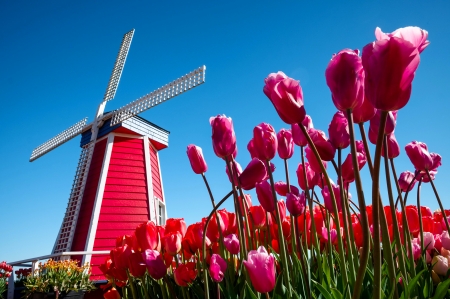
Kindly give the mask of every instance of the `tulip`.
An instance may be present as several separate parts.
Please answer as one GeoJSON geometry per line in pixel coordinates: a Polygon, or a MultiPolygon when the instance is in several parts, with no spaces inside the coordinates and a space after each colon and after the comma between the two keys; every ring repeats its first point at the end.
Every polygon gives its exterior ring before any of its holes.
{"type": "Polygon", "coordinates": [[[115,267],[118,269],[126,269],[128,265],[128,260],[129,256],[133,253],[130,246],[126,244],[126,245],[119,247],[114,248],[110,253],[111,258],[114,263],[115,267]]]}
{"type": "Polygon", "coordinates": [[[186,287],[194,281],[197,275],[196,264],[195,262],[187,262],[186,264],[182,264],[178,265],[176,269],[174,271],[174,277],[176,284],[182,287],[186,287]]]}
{"type": "Polygon", "coordinates": [[[420,207],[421,211],[422,217],[428,217],[426,216],[432,217],[433,215],[433,214],[430,208],[425,206],[422,206],[420,207]]]}
{"type": "Polygon", "coordinates": [[[221,282],[223,279],[227,268],[227,264],[226,262],[221,256],[217,254],[213,254],[211,257],[210,261],[210,265],[209,269],[211,277],[214,282],[221,282]]]}
{"type": "MultiPolygon", "coordinates": [[[[144,260],[145,264],[147,267],[148,273],[153,279],[157,280],[163,278],[165,274],[166,276],[167,270],[166,265],[165,265],[160,253],[158,251],[154,250],[147,249],[142,253],[142,257],[144,260]]],[[[172,256],[169,257],[172,258],[172,256]]]]}
{"type": "Polygon", "coordinates": [[[433,250],[435,247],[435,241],[434,236],[432,233],[428,232],[423,232],[423,236],[424,238],[423,243],[425,248],[423,248],[430,251],[433,250]]]}
{"type": "Polygon", "coordinates": [[[262,206],[251,206],[249,210],[249,216],[252,221],[253,227],[258,229],[264,227],[264,226],[266,223],[266,212],[262,206]]]}
{"type": "Polygon", "coordinates": [[[428,151],[428,149],[425,143],[414,141],[411,142],[405,146],[405,149],[406,153],[414,166],[417,170],[431,170],[433,166],[433,159],[428,151]]]}
{"type": "MultiPolygon", "coordinates": [[[[322,195],[324,199],[324,204],[327,209],[329,212],[334,213],[334,209],[333,207],[331,194],[328,188],[328,186],[324,186],[324,187],[321,191],[322,195]]],[[[336,184],[332,183],[332,188],[336,202],[339,213],[342,209],[340,192],[340,188],[339,185],[334,185],[336,184]]],[[[348,194],[348,197],[351,198],[350,194],[348,194]]]]}
{"type": "Polygon", "coordinates": [[[362,61],[365,72],[365,80],[364,85],[366,98],[370,101],[375,108],[386,111],[391,111],[400,109],[406,105],[409,100],[411,92],[411,84],[420,61],[419,53],[416,47],[408,41],[398,37],[393,36],[386,39],[370,43],[363,48],[362,61]]]}
{"type": "MultiPolygon", "coordinates": [[[[377,111],[374,116],[370,119],[369,136],[369,140],[372,144],[376,144],[380,125],[381,119],[381,111],[377,111]]],[[[397,116],[397,111],[393,111],[388,113],[388,116],[386,122],[385,129],[384,133],[388,135],[394,132],[396,124],[397,116]]]]}
{"type": "Polygon", "coordinates": [[[116,247],[120,247],[125,245],[126,244],[130,246],[134,245],[133,244],[133,237],[130,235],[124,235],[116,238],[116,247]]]}
{"type": "Polygon", "coordinates": [[[334,158],[335,152],[336,150],[332,144],[327,138],[324,132],[323,131],[312,128],[312,129],[308,130],[308,134],[309,134],[322,160],[326,161],[330,161],[334,158]]]}
{"type": "Polygon", "coordinates": [[[180,232],[173,232],[175,233],[166,234],[164,238],[165,249],[167,253],[172,254],[170,255],[175,255],[180,252],[181,248],[181,246],[182,236],[180,232]]]}
{"type": "Polygon", "coordinates": [[[432,262],[431,264],[433,265],[432,269],[439,275],[447,276],[447,272],[449,268],[448,259],[440,255],[437,255],[433,257],[432,262]]]}
{"type": "Polygon", "coordinates": [[[346,117],[343,112],[339,111],[334,114],[332,121],[329,126],[328,130],[330,138],[329,142],[330,141],[334,148],[338,148],[340,149],[347,148],[350,144],[350,137],[349,130],[348,121],[346,117]]]}
{"type": "Polygon", "coordinates": [[[419,53],[420,53],[431,43],[427,40],[428,36],[428,32],[418,27],[408,26],[409,27],[400,28],[391,33],[383,33],[378,26],[375,31],[375,35],[378,41],[381,40],[388,39],[391,37],[398,37],[408,41],[415,47],[416,47],[419,53]]]}
{"type": "Polygon", "coordinates": [[[327,166],[327,163],[321,159],[321,161],[319,162],[313,152],[310,148],[309,146],[305,148],[305,155],[309,163],[309,165],[312,170],[313,171],[318,174],[322,173],[322,170],[319,163],[322,163],[326,170],[327,166]]]}
{"type": "Polygon", "coordinates": [[[294,152],[294,144],[291,130],[281,129],[277,134],[277,138],[278,146],[277,150],[279,155],[281,159],[288,159],[292,157],[294,152]]]}
{"type": "Polygon", "coordinates": [[[262,245],[256,250],[251,250],[248,254],[248,258],[243,262],[249,274],[252,284],[256,291],[261,293],[265,293],[269,292],[273,290],[275,286],[275,268],[274,257],[268,254],[266,250],[262,245]]]}
{"type": "Polygon", "coordinates": [[[303,99],[302,89],[298,81],[288,77],[282,72],[272,73],[264,80],[265,84],[263,91],[273,104],[278,114],[283,121],[288,124],[301,123],[306,115],[303,99]]]}
{"type": "Polygon", "coordinates": [[[273,197],[272,190],[270,185],[267,181],[263,181],[261,182],[256,184],[256,191],[257,197],[261,205],[267,212],[271,212],[275,210],[275,205],[273,197]]]}
{"type": "MultiPolygon", "coordinates": [[[[200,249],[202,248],[203,236],[203,231],[204,226],[203,222],[196,222],[198,223],[191,224],[187,229],[186,234],[182,242],[182,246],[184,249],[189,251],[189,253],[194,254],[200,249]]],[[[207,236],[206,239],[206,246],[209,247],[211,246],[211,242],[209,238],[207,236]]]]}
{"type": "Polygon", "coordinates": [[[412,243],[413,255],[414,260],[418,260],[421,257],[422,251],[419,244],[417,243],[417,239],[414,240],[416,241],[412,243]]]}
{"type": "Polygon", "coordinates": [[[259,159],[264,161],[273,159],[277,151],[278,143],[275,131],[273,127],[269,124],[265,123],[261,123],[253,129],[253,140],[256,151],[259,159]]]}
{"type": "Polygon", "coordinates": [[[362,103],[358,106],[356,106],[353,110],[353,120],[355,124],[363,123],[368,121],[375,115],[376,111],[376,110],[370,102],[366,99],[364,99],[362,103]]]}
{"type": "Polygon", "coordinates": [[[184,220],[184,218],[170,218],[168,219],[167,219],[165,227],[165,234],[175,233],[178,232],[184,237],[186,233],[186,224],[184,220]]]}
{"type": "Polygon", "coordinates": [[[401,173],[399,178],[398,181],[400,187],[403,192],[411,191],[413,188],[416,182],[415,178],[415,174],[409,171],[405,171],[401,173]],[[409,186],[409,190],[408,188],[409,186]]]}
{"type": "Polygon", "coordinates": [[[206,161],[205,161],[203,156],[202,149],[196,145],[190,144],[187,148],[187,154],[192,168],[194,172],[194,173],[199,174],[205,173],[207,170],[207,166],[206,161]]]}
{"type": "Polygon", "coordinates": [[[257,157],[258,155],[258,153],[255,147],[253,139],[253,137],[249,142],[247,146],[247,148],[249,152],[252,159],[257,157]]]}
{"type": "MultiPolygon", "coordinates": [[[[400,148],[398,143],[394,135],[394,133],[390,133],[392,134],[387,135],[387,145],[388,159],[392,159],[398,157],[400,153],[400,148]]],[[[381,152],[381,154],[383,157],[385,156],[384,151],[384,147],[381,152]]]]}
{"type": "Polygon", "coordinates": [[[232,119],[229,116],[228,118],[224,115],[218,115],[218,116],[210,118],[210,122],[212,129],[212,136],[213,148],[216,155],[220,158],[226,158],[234,154],[237,150],[235,133],[233,127],[232,119]]]}
{"type": "Polygon", "coordinates": [[[240,250],[240,245],[239,240],[236,234],[231,234],[224,237],[224,245],[227,250],[232,254],[238,254],[240,250]]]}
{"type": "Polygon", "coordinates": [[[413,235],[417,235],[420,229],[419,218],[417,207],[413,205],[409,205],[405,207],[405,212],[407,217],[409,229],[413,235]]]}
{"type": "Polygon", "coordinates": [[[158,238],[158,234],[156,226],[154,222],[152,221],[148,221],[137,226],[134,233],[139,251],[143,251],[147,249],[152,249],[152,250],[157,248],[160,241],[158,238]]]}
{"type": "Polygon", "coordinates": [[[224,232],[224,235],[235,233],[237,233],[237,225],[236,214],[231,212],[229,212],[224,209],[217,211],[220,213],[222,212],[227,214],[228,223],[226,228],[224,232]]]}
{"type": "Polygon", "coordinates": [[[286,197],[286,206],[291,215],[296,216],[303,214],[306,204],[306,200],[305,193],[303,192],[298,196],[292,193],[288,193],[286,197]]]}
{"type": "Polygon", "coordinates": [[[441,233],[440,237],[442,245],[442,248],[444,248],[448,250],[450,250],[450,237],[448,231],[447,232],[446,230],[441,233]]]}
{"type": "Polygon", "coordinates": [[[238,178],[241,174],[242,172],[242,168],[240,164],[237,161],[233,160],[230,162],[230,166],[232,170],[234,180],[233,181],[232,182],[232,178],[231,178],[228,166],[225,166],[225,170],[227,174],[228,178],[231,184],[234,181],[234,185],[237,186],[238,186],[238,178]]]}
{"type": "MultiPolygon", "coordinates": [[[[276,193],[281,196],[286,196],[287,193],[289,193],[288,186],[285,182],[281,181],[274,183],[276,193]]],[[[291,193],[296,194],[294,195],[299,195],[299,192],[298,188],[292,185],[290,185],[291,193]]]]}
{"type": "MultiPolygon", "coordinates": [[[[295,123],[291,125],[291,129],[292,133],[293,141],[296,145],[304,147],[308,144],[307,139],[300,128],[298,123],[295,123]]],[[[312,128],[313,128],[312,118],[308,115],[306,115],[304,119],[301,123],[306,129],[307,131],[312,128]]]]}
{"type": "MultiPolygon", "coordinates": [[[[209,223],[208,227],[206,231],[206,235],[213,243],[218,242],[220,236],[219,229],[219,224],[222,232],[225,231],[225,224],[222,218],[221,213],[218,213],[216,217],[212,217],[209,223]],[[218,218],[219,222],[218,226],[217,219],[218,218]]],[[[206,217],[202,219],[202,220],[204,224],[205,225],[208,218],[206,217]]]]}
{"type": "Polygon", "coordinates": [[[128,258],[128,268],[131,274],[135,277],[143,277],[146,271],[146,265],[142,257],[142,254],[137,252],[133,252],[128,258]]]}
{"type": "Polygon", "coordinates": [[[312,168],[308,162],[305,162],[304,165],[301,163],[299,163],[298,167],[296,172],[299,185],[302,190],[306,190],[306,187],[304,171],[304,167],[306,171],[306,180],[308,184],[308,188],[310,189],[314,186],[318,184],[319,177],[312,168]]]}
{"type": "Polygon", "coordinates": [[[338,110],[343,111],[357,107],[362,103],[364,95],[364,71],[361,59],[359,56],[359,51],[356,50],[345,49],[333,55],[331,60],[328,65],[325,74],[327,84],[332,94],[332,99],[334,104],[338,110]]]}
{"type": "MultiPolygon", "coordinates": [[[[250,194],[244,194],[245,203],[247,207],[247,209],[251,207],[252,207],[252,199],[250,194]]],[[[241,196],[238,196],[239,208],[239,210],[242,216],[243,215],[245,214],[244,205],[244,201],[243,201],[241,196]]]]}
{"type": "MultiPolygon", "coordinates": [[[[337,233],[336,229],[332,228],[329,232],[330,234],[330,242],[333,244],[337,244],[337,233]]],[[[329,240],[328,237],[328,231],[327,227],[322,227],[321,234],[322,237],[325,242],[326,242],[329,240]]],[[[341,234],[342,235],[343,233],[343,229],[342,227],[340,228],[341,234]]]]}
{"type": "MultiPolygon", "coordinates": [[[[352,158],[352,154],[348,154],[346,158],[342,164],[341,169],[342,177],[345,183],[350,183],[354,181],[355,180],[354,173],[353,163],[352,158]]],[[[365,154],[358,152],[355,154],[357,155],[358,169],[360,170],[363,168],[367,161],[365,154]]]]}
{"type": "Polygon", "coordinates": [[[246,190],[250,190],[255,188],[256,184],[264,180],[267,176],[267,170],[265,165],[263,161],[262,161],[257,158],[253,158],[252,160],[240,175],[239,177],[242,189],[246,190]]]}
{"type": "Polygon", "coordinates": [[[116,289],[116,288],[113,287],[109,290],[103,295],[105,299],[121,299],[121,295],[120,294],[116,289]]]}
{"type": "MultiPolygon", "coordinates": [[[[280,215],[280,220],[283,221],[285,219],[286,215],[286,205],[284,201],[282,200],[278,200],[277,202],[278,208],[280,215]]],[[[272,211],[272,216],[275,220],[276,218],[276,212],[274,211],[272,211]]]]}

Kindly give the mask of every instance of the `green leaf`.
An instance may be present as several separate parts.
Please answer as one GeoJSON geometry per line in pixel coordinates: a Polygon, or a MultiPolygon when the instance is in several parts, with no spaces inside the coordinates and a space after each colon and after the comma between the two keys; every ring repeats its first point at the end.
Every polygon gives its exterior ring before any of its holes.
{"type": "Polygon", "coordinates": [[[318,288],[322,296],[326,298],[324,299],[333,299],[333,297],[322,285],[317,282],[313,280],[313,284],[317,287],[317,290],[318,288]]]}
{"type": "Polygon", "coordinates": [[[245,287],[246,293],[245,291],[246,298],[248,295],[248,298],[253,299],[258,299],[258,298],[252,290],[248,284],[249,283],[245,283],[245,287]]]}
{"type": "Polygon", "coordinates": [[[434,299],[443,299],[447,293],[447,291],[450,285],[450,279],[447,279],[446,281],[439,283],[436,289],[435,294],[433,298],[434,299]]]}
{"type": "Polygon", "coordinates": [[[331,288],[331,292],[333,296],[333,298],[338,299],[343,299],[343,296],[341,292],[338,292],[340,291],[334,288],[331,288]]]}
{"type": "Polygon", "coordinates": [[[284,286],[283,281],[283,275],[280,274],[277,279],[276,282],[276,284],[274,290],[274,298],[280,297],[281,298],[287,298],[287,288],[284,286]]]}

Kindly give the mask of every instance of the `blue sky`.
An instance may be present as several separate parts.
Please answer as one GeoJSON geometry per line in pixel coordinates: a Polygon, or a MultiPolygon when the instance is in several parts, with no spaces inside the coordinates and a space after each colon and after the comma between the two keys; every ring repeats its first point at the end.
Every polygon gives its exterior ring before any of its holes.
{"type": "MultiPolygon", "coordinates": [[[[289,76],[299,80],[303,88],[307,113],[312,116],[315,127],[326,131],[335,111],[324,76],[325,69],[332,54],[344,48],[360,49],[373,40],[376,26],[387,32],[410,25],[418,26],[429,31],[430,46],[422,53],[409,104],[399,112],[396,135],[403,151],[396,162],[398,172],[413,169],[403,149],[408,142],[415,140],[426,142],[430,150],[443,155],[443,163],[435,181],[442,198],[449,207],[450,171],[446,162],[449,152],[448,129],[448,90],[450,58],[450,4],[446,1],[435,1],[427,6],[421,1],[388,2],[384,1],[182,1],[110,1],[106,2],[46,1],[1,1],[0,6],[0,39],[2,62],[0,77],[0,97],[2,112],[0,156],[2,160],[0,172],[1,233],[0,260],[13,261],[50,253],[64,214],[80,150],[78,137],[32,163],[27,162],[33,149],[86,116],[91,121],[103,96],[123,34],[135,27],[135,34],[115,99],[107,104],[106,111],[116,109],[204,64],[207,68],[206,84],[141,114],[145,118],[170,131],[169,148],[160,152],[161,164],[169,217],[184,217],[187,223],[197,222],[211,211],[210,203],[201,178],[192,172],[185,151],[188,144],[193,143],[202,147],[209,167],[207,174],[217,202],[231,189],[224,173],[225,164],[213,154],[209,116],[224,114],[233,118],[239,149],[238,160],[244,168],[250,159],[246,146],[252,135],[253,127],[262,122],[271,123],[277,130],[288,127],[278,117],[273,107],[262,91],[264,79],[269,73],[282,70],[289,76]]],[[[438,206],[427,183],[423,188],[422,201],[434,209],[438,206]]],[[[296,147],[296,153],[290,162],[291,180],[296,182],[295,171],[300,154],[296,147]]],[[[275,180],[284,180],[281,160],[275,159],[275,180]]],[[[364,167],[363,176],[367,199],[370,194],[368,170],[364,167]]],[[[252,192],[253,202],[257,203],[256,195],[252,192]]]]}

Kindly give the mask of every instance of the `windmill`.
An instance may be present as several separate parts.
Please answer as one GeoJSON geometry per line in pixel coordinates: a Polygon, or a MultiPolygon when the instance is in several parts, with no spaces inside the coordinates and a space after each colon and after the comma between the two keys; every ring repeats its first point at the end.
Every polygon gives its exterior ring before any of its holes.
{"type": "MultiPolygon", "coordinates": [[[[120,49],[103,99],[98,107],[94,120],[87,125],[87,118],[83,119],[33,150],[30,163],[71,139],[81,134],[81,153],[66,210],[52,253],[75,251],[87,251],[108,250],[115,246],[115,238],[119,235],[131,233],[138,224],[150,219],[159,224],[165,223],[167,213],[158,155],[158,151],[167,147],[169,132],[138,116],[142,112],[154,107],[205,82],[205,65],[114,111],[104,113],[106,103],[114,98],[134,33],[134,29],[124,35],[120,49]]],[[[70,258],[97,265],[105,261],[103,256],[73,256],[70,258]]],[[[93,276],[98,275],[96,267],[93,267],[93,276]]]]}

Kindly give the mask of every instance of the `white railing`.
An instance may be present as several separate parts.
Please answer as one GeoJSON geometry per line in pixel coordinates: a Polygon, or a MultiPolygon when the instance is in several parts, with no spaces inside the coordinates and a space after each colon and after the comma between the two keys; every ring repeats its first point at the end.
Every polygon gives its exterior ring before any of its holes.
{"type": "MultiPolygon", "coordinates": [[[[63,259],[67,259],[71,256],[78,255],[92,255],[109,254],[111,251],[75,251],[73,252],[65,252],[52,254],[38,257],[21,260],[13,262],[9,262],[7,263],[13,267],[31,267],[33,274],[36,269],[38,269],[39,261],[48,259],[53,258],[60,257],[63,259]]],[[[8,288],[7,299],[14,299],[14,270],[13,270],[8,280],[8,288]]]]}

